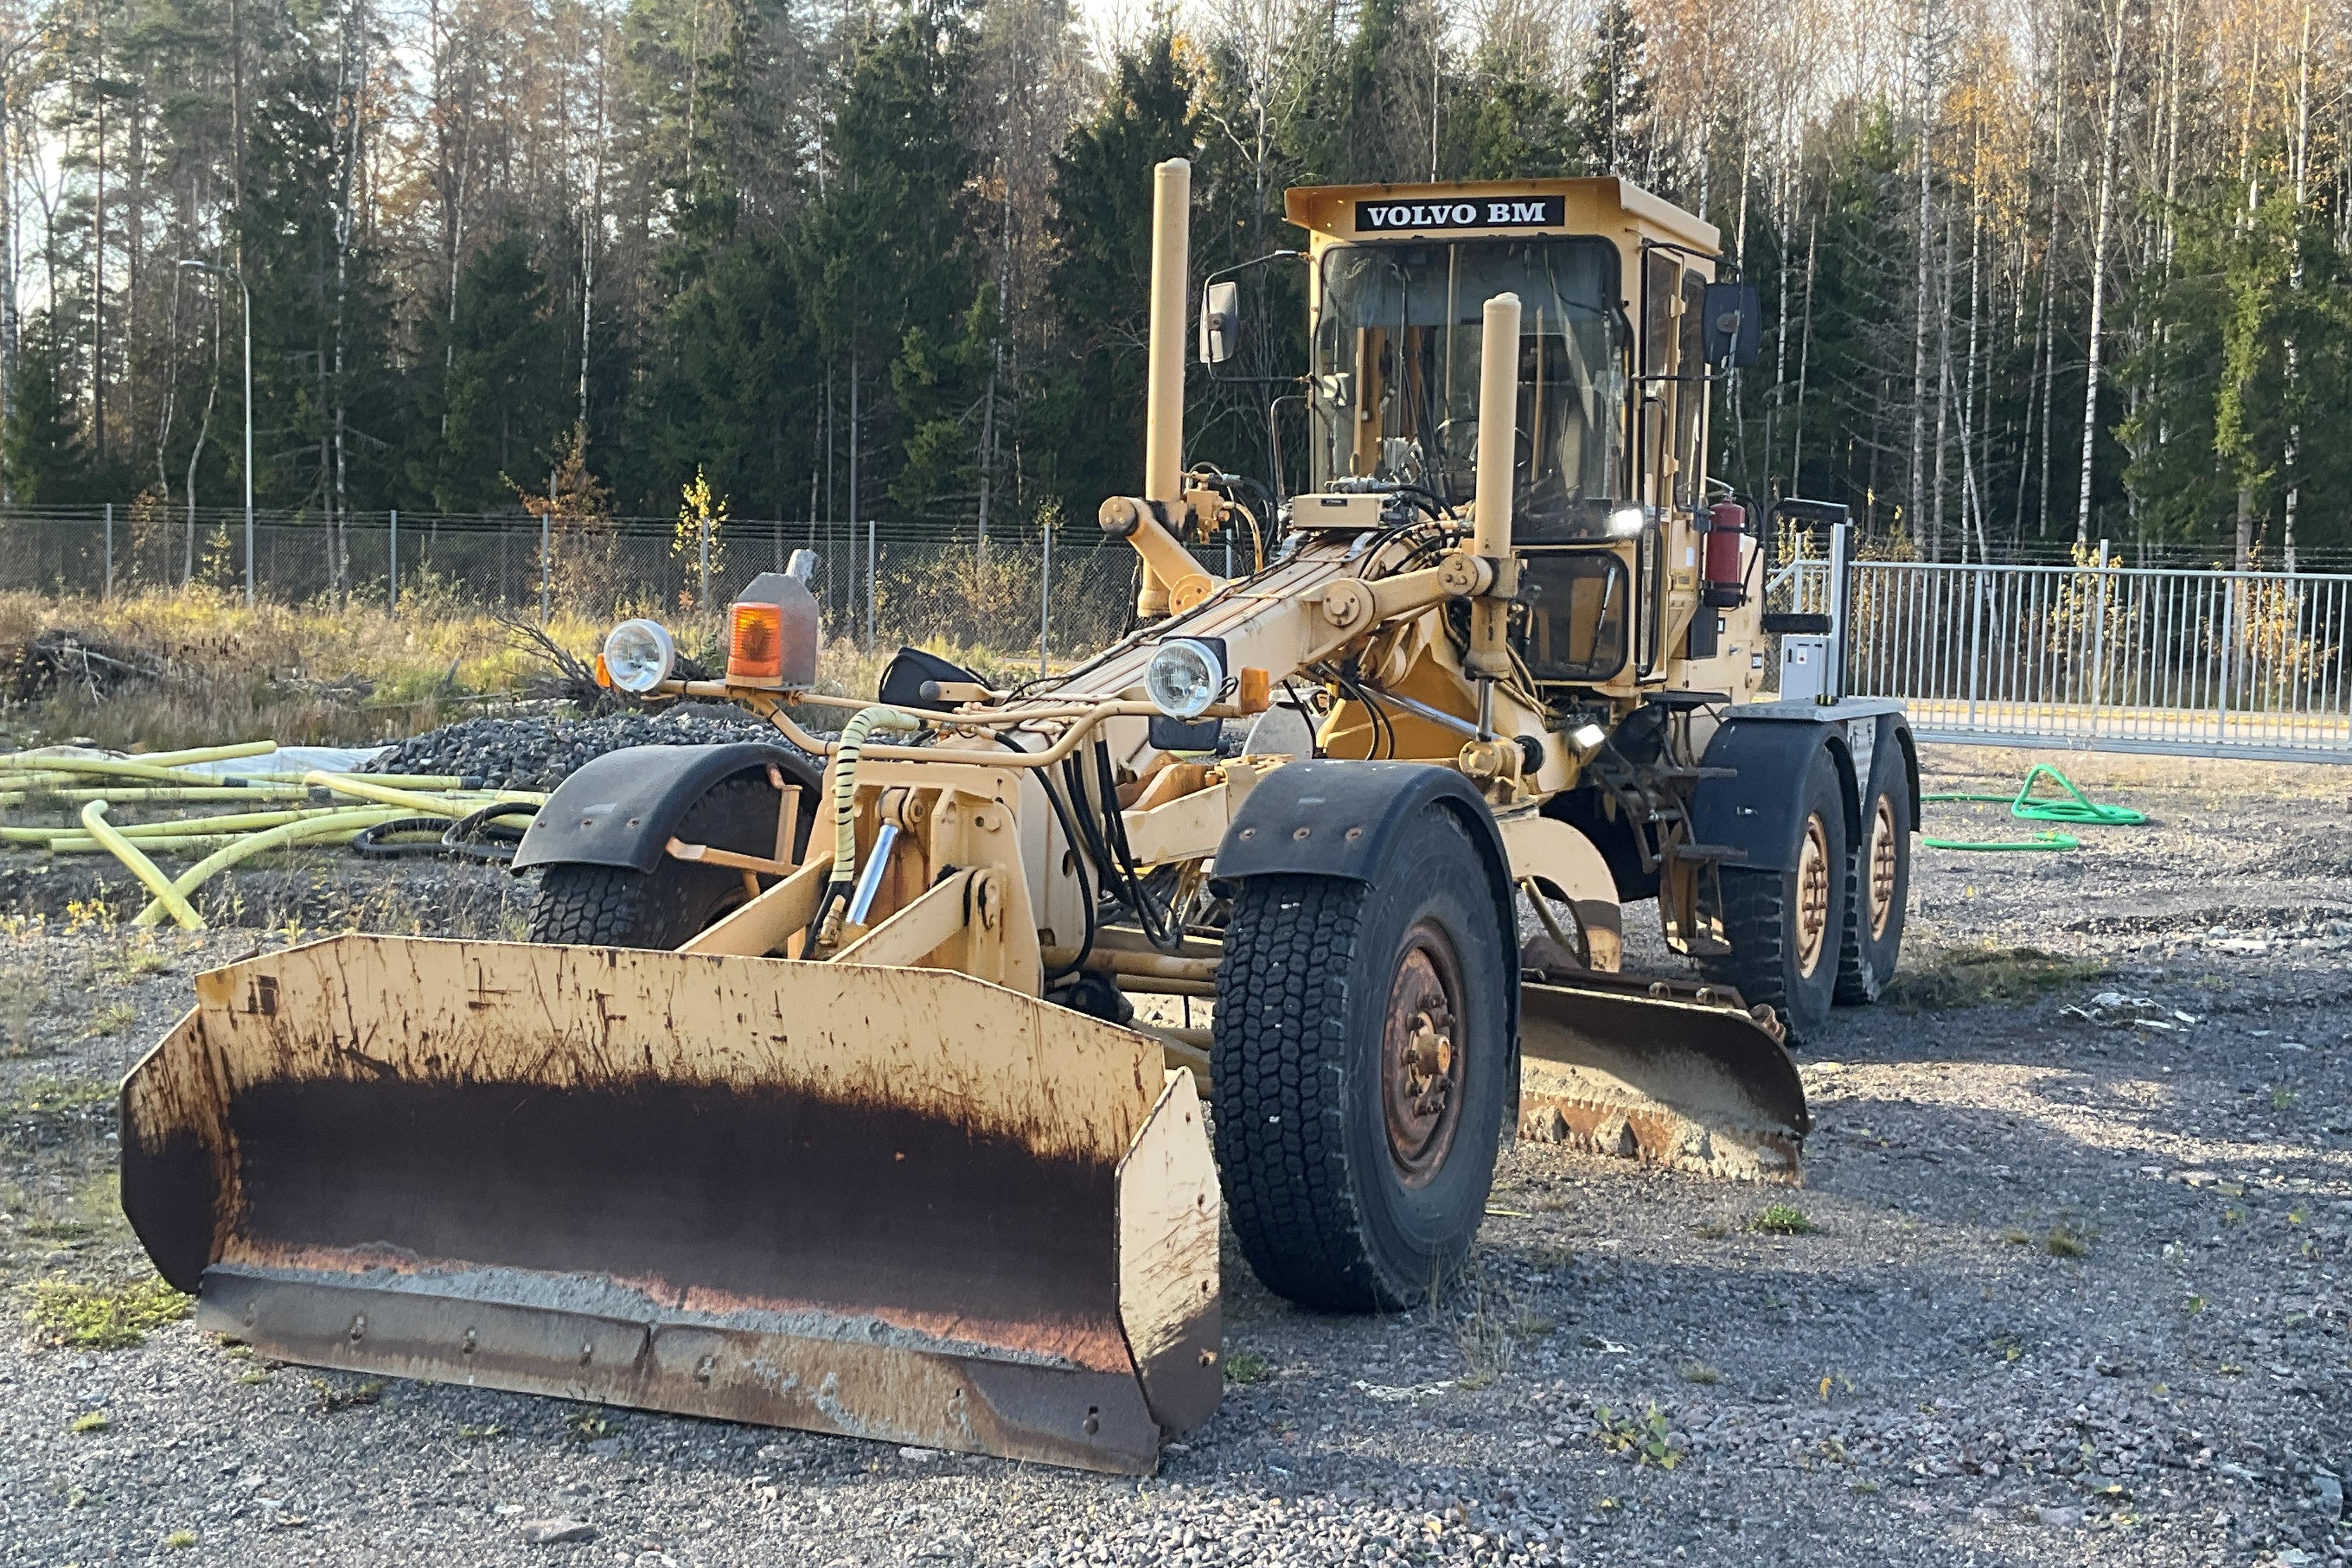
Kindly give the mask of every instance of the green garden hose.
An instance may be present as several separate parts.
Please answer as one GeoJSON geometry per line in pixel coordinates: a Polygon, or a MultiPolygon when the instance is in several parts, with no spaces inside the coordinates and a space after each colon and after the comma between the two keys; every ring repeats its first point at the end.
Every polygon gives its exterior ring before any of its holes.
{"type": "MultiPolygon", "coordinates": [[[[2143,825],[2148,820],[2145,812],[2095,802],[2060,771],[2046,764],[2033,764],[2013,795],[1954,792],[1923,794],[1922,803],[1944,802],[2007,805],[2012,816],[2021,820],[2094,826],[2128,826],[2143,825]],[[2066,792],[2064,796],[2036,796],[2033,793],[2037,781],[2046,776],[2066,792]]],[[[1927,847],[1975,852],[2062,851],[2079,848],[2081,841],[2072,834],[2053,829],[2025,839],[1973,841],[1923,837],[1921,843],[1927,847]]]]}

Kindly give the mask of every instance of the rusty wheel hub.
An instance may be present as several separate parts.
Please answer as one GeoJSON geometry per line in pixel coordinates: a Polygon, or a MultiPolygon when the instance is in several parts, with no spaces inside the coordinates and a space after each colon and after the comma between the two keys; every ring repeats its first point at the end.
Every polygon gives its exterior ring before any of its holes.
{"type": "Polygon", "coordinates": [[[1808,978],[1817,971],[1827,946],[1831,890],[1832,859],[1825,824],[1819,815],[1809,817],[1799,859],[1794,933],[1799,973],[1808,978]]]}
{"type": "Polygon", "coordinates": [[[1382,1076],[1385,1121],[1391,1156],[1409,1187],[1425,1184],[1441,1169],[1454,1137],[1462,1100],[1464,1065],[1457,999],[1462,994],[1460,965],[1449,941],[1434,925],[1423,921],[1406,933],[1383,1018],[1382,1076]]]}
{"type": "Polygon", "coordinates": [[[1899,842],[1891,797],[1879,795],[1871,827],[1868,891],[1869,932],[1874,941],[1885,938],[1891,918],[1896,893],[1899,842]]]}

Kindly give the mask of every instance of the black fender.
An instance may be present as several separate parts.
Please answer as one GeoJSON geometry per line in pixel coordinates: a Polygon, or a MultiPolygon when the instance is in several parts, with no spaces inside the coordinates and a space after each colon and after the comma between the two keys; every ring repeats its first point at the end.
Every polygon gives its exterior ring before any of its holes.
{"type": "Polygon", "coordinates": [[[1860,821],[1870,799],[1883,784],[1889,789],[1901,788],[1907,796],[1914,833],[1919,831],[1921,799],[1916,748],[1906,717],[1899,710],[1829,721],[1843,742],[1851,775],[1856,785],[1850,824],[1850,844],[1860,845],[1860,821]]]}
{"type": "MultiPolygon", "coordinates": [[[[591,759],[563,779],[527,828],[511,865],[515,871],[552,864],[605,865],[650,872],[661,862],[669,840],[693,805],[714,786],[738,775],[776,766],[787,783],[802,786],[804,815],[815,809],[821,796],[822,774],[802,752],[781,743],[748,742],[714,745],[646,745],[625,748],[591,759]]],[[[773,850],[772,837],[756,851],[764,854],[773,850]]]]}
{"type": "MultiPolygon", "coordinates": [[[[1299,761],[1275,769],[1254,786],[1230,822],[1216,854],[1212,875],[1225,885],[1267,875],[1311,875],[1375,883],[1398,831],[1427,805],[1437,804],[1456,816],[1479,851],[1505,942],[1515,950],[1506,955],[1508,1039],[1518,1039],[1517,917],[1507,855],[1488,805],[1458,771],[1423,763],[1342,760],[1299,761]]],[[[1516,1056],[1512,1093],[1516,1101],[1516,1056]]]]}
{"type": "MultiPolygon", "coordinates": [[[[1733,863],[1748,868],[1786,872],[1792,868],[1790,858],[1806,781],[1815,754],[1826,748],[1837,767],[1848,844],[1856,843],[1861,828],[1853,752],[1844,721],[1740,720],[1734,717],[1718,727],[1702,757],[1702,766],[1735,769],[1735,776],[1702,780],[1691,805],[1693,841],[1745,851],[1745,858],[1733,863]]],[[[1877,725],[1878,715],[1858,721],[1877,725]]]]}

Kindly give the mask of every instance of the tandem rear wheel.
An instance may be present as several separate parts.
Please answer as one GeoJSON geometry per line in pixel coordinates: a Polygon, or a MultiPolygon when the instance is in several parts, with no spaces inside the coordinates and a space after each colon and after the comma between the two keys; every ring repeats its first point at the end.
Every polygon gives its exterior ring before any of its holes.
{"type": "MultiPolygon", "coordinates": [[[[1723,917],[1730,953],[1701,961],[1708,979],[1734,986],[1748,1005],[1769,1005],[1776,1011],[1791,1044],[1801,1042],[1827,1024],[1837,994],[1848,934],[1848,908],[1853,887],[1843,781],[1832,753],[1824,747],[1812,751],[1799,808],[1787,826],[1790,837],[1781,855],[1784,870],[1727,866],[1721,873],[1723,917]]],[[[1900,848],[1907,867],[1907,841],[1900,848]]],[[[1893,930],[1899,945],[1899,921],[1893,930]]]]}
{"type": "Polygon", "coordinates": [[[1904,936],[1915,826],[1910,798],[1902,769],[1888,768],[1874,782],[1861,805],[1862,834],[1849,858],[1844,931],[1834,998],[1840,1005],[1874,1004],[1895,973],[1904,936]]]}
{"type": "Polygon", "coordinates": [[[1450,808],[1431,801],[1398,829],[1374,883],[1338,876],[1265,875],[1240,883],[1219,967],[1211,1066],[1215,1144],[1229,1217],[1253,1270],[1270,1289],[1305,1306],[1337,1310],[1398,1310],[1417,1304],[1462,1264],[1483,1219],[1511,1086],[1511,952],[1480,849],[1450,808]]]}

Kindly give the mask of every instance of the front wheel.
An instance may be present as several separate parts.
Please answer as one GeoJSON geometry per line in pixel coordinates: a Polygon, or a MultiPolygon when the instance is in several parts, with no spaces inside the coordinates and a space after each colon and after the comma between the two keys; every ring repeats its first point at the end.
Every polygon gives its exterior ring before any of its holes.
{"type": "Polygon", "coordinates": [[[1701,961],[1707,978],[1732,985],[1748,1005],[1769,1005],[1776,1010],[1791,1044],[1803,1041],[1827,1023],[1835,996],[1844,944],[1849,868],[1843,785],[1832,754],[1824,747],[1812,752],[1799,814],[1790,825],[1783,870],[1729,866],[1721,871],[1724,922],[1730,953],[1701,961]]]}
{"type": "MultiPolygon", "coordinates": [[[[676,948],[748,900],[749,894],[740,870],[677,859],[665,855],[649,872],[625,866],[560,863],[546,866],[528,917],[527,938],[530,942],[667,950],[676,948]]],[[[676,835],[682,839],[748,854],[772,855],[776,841],[777,794],[762,776],[746,773],[716,784],[689,808],[676,835]]],[[[802,814],[794,855],[804,851],[810,817],[802,814]]]]}
{"type": "Polygon", "coordinates": [[[1485,1215],[1510,1084],[1510,952],[1479,848],[1450,811],[1433,804],[1402,830],[1376,884],[1296,874],[1251,879],[1235,893],[1220,963],[1211,1074],[1216,1149],[1230,1220],[1252,1268],[1270,1289],[1305,1306],[1335,1310],[1397,1310],[1418,1304],[1465,1259],[1485,1215]]]}

